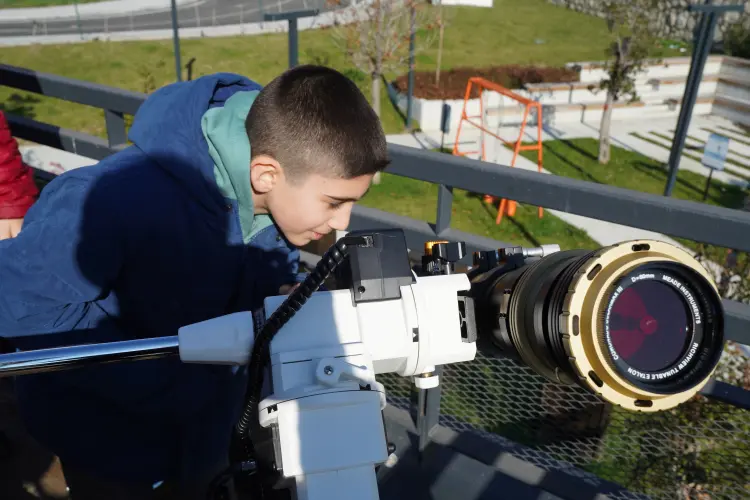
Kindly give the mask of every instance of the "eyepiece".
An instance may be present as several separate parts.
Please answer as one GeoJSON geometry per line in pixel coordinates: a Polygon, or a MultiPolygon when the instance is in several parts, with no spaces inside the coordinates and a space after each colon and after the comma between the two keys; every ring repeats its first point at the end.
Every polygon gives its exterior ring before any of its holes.
{"type": "Polygon", "coordinates": [[[535,259],[510,259],[494,268],[472,277],[472,294],[476,307],[477,328],[480,341],[489,341],[505,355],[516,359],[550,380],[565,384],[578,383],[611,403],[639,411],[659,411],[674,407],[690,398],[705,385],[718,363],[723,347],[723,308],[717,288],[704,268],[691,256],[675,246],[660,241],[640,240],[613,245],[591,252],[580,250],[561,251],[535,259]]]}

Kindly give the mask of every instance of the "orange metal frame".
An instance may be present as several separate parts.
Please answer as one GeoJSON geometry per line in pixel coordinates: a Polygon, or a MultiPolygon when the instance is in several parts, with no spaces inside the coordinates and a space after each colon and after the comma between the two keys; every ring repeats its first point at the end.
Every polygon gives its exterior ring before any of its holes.
{"type": "MultiPolygon", "coordinates": [[[[471,77],[468,82],[464,99],[464,103],[453,149],[453,155],[462,156],[481,153],[481,160],[486,162],[486,155],[484,135],[486,133],[508,145],[513,147],[513,158],[510,166],[514,168],[517,157],[521,151],[537,151],[538,170],[541,174],[543,161],[542,144],[542,110],[541,103],[526,98],[500,85],[480,77],[471,77]],[[486,129],[483,124],[474,122],[471,118],[482,118],[484,114],[482,95],[485,90],[493,91],[510,98],[524,105],[524,112],[519,135],[515,141],[508,141],[486,129]],[[481,151],[459,151],[459,139],[464,121],[481,130],[481,151]],[[527,145],[522,144],[527,122],[531,109],[537,109],[537,140],[535,144],[527,145]],[[479,89],[480,109],[480,116],[467,116],[468,102],[471,96],[473,85],[479,89]]],[[[517,202],[503,198],[500,202],[495,224],[500,223],[505,212],[512,217],[515,213],[517,202]]],[[[543,208],[538,206],[538,217],[543,217],[543,208]]],[[[485,201],[495,201],[491,196],[486,196],[485,201]]]]}

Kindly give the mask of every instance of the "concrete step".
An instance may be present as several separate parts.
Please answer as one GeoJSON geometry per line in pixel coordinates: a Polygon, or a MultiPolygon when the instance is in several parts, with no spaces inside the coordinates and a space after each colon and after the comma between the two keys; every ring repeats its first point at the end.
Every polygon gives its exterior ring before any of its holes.
{"type": "Polygon", "coordinates": [[[716,95],[746,103],[750,103],[750,71],[744,79],[740,79],[734,76],[720,77],[717,83],[716,90],[716,95]]]}
{"type": "MultiPolygon", "coordinates": [[[[718,132],[730,138],[729,149],[727,158],[741,164],[743,168],[748,170],[747,174],[750,175],[750,146],[742,143],[733,138],[731,133],[722,129],[718,129],[718,132]]],[[[686,141],[686,145],[692,148],[692,151],[697,155],[702,156],[705,145],[711,133],[703,130],[701,134],[689,132],[686,141]]],[[[674,129],[664,131],[660,131],[661,134],[670,137],[670,142],[674,136],[674,129]]],[[[746,142],[750,142],[750,137],[748,137],[746,142]]],[[[740,168],[735,165],[734,168],[740,168]]]]}
{"type": "MultiPolygon", "coordinates": [[[[675,58],[666,58],[660,62],[654,61],[645,65],[644,70],[638,77],[640,79],[686,77],[689,71],[691,61],[690,57],[679,57],[675,58]]],[[[606,77],[606,72],[601,68],[602,62],[581,62],[579,63],[570,63],[565,66],[572,68],[580,66],[580,82],[587,82],[598,83],[601,79],[606,77]]],[[[719,74],[722,68],[722,56],[709,56],[703,71],[704,76],[719,74]]]]}
{"type": "MultiPolygon", "coordinates": [[[[613,121],[636,119],[678,117],[682,98],[676,97],[669,100],[642,101],[631,103],[623,102],[615,103],[613,111],[613,121]]],[[[604,106],[601,102],[587,103],[563,104],[543,106],[542,113],[542,120],[545,126],[553,126],[557,124],[600,120],[603,114],[604,106]]],[[[490,130],[498,127],[515,125],[520,127],[523,117],[524,109],[518,106],[501,106],[503,107],[486,108],[484,126],[490,130]]],[[[712,96],[701,96],[696,101],[693,111],[693,116],[712,113],[713,101],[712,96]]],[[[527,126],[534,126],[538,121],[537,112],[532,112],[527,121],[527,126]]],[[[477,110],[477,114],[469,115],[470,119],[477,124],[482,123],[477,110]]]]}
{"type": "MultiPolygon", "coordinates": [[[[712,132],[708,130],[713,130],[718,133],[727,137],[730,139],[729,148],[730,153],[733,152],[741,157],[746,158],[750,157],[750,137],[744,136],[719,127],[714,124],[708,123],[696,124],[695,126],[692,122],[687,134],[701,141],[701,145],[706,142],[712,132]]],[[[670,135],[674,133],[674,129],[672,128],[667,131],[670,135]]]]}
{"type": "MultiPolygon", "coordinates": [[[[669,160],[671,145],[643,131],[641,135],[657,143],[657,144],[641,139],[633,135],[625,136],[619,136],[618,140],[632,147],[634,151],[637,151],[666,165],[669,160]]],[[[688,157],[683,154],[680,160],[680,169],[687,170],[698,174],[707,177],[710,170],[699,162],[688,157]]],[[[736,185],[745,188],[750,184],[747,180],[733,175],[726,171],[718,171],[713,173],[713,178],[722,182],[732,185],[736,185]]]]}
{"type": "Polygon", "coordinates": [[[732,79],[743,82],[747,82],[750,81],[750,60],[728,56],[724,56],[721,66],[720,76],[724,78],[732,79]]]}
{"type": "MultiPolygon", "coordinates": [[[[557,104],[587,102],[606,102],[606,92],[599,89],[597,84],[585,83],[563,83],[535,84],[526,86],[526,97],[547,104],[557,104]]],[[[636,94],[642,100],[652,100],[666,98],[683,97],[686,86],[686,78],[664,78],[646,80],[636,83],[636,94]]],[[[703,78],[699,87],[699,95],[713,95],[717,90],[720,80],[718,75],[708,75],[703,78]]]]}
{"type": "Polygon", "coordinates": [[[750,99],[745,99],[729,97],[725,95],[721,95],[716,97],[714,104],[713,113],[729,120],[735,123],[739,123],[745,125],[750,126],[750,99]]]}
{"type": "MultiPolygon", "coordinates": [[[[727,157],[741,165],[727,162],[725,165],[730,175],[735,172],[743,176],[750,177],[750,162],[746,159],[730,151],[727,157]]],[[[657,142],[668,150],[671,150],[673,138],[673,134],[665,134],[664,132],[652,130],[645,134],[653,141],[657,142]],[[666,140],[665,136],[670,138],[666,140]]],[[[690,139],[686,139],[686,146],[683,150],[683,155],[689,155],[700,159],[703,155],[704,142],[700,142],[690,139]]]]}

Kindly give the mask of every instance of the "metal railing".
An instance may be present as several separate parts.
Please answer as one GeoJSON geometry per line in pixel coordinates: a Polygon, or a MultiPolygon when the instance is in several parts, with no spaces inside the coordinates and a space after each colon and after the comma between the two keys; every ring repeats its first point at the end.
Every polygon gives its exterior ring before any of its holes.
{"type": "MultiPolygon", "coordinates": [[[[480,354],[475,363],[445,369],[442,386],[418,397],[427,400],[427,411],[420,419],[423,438],[441,436],[448,428],[488,439],[479,448],[462,439],[453,444],[457,450],[487,463],[487,450],[512,453],[550,473],[575,476],[597,492],[608,491],[613,498],[631,498],[633,493],[618,489],[613,483],[659,498],[737,498],[750,495],[750,411],[750,392],[739,385],[750,377],[747,361],[730,351],[725,357],[721,375],[706,386],[696,401],[676,412],[645,415],[624,413],[577,388],[559,387],[509,360],[490,359],[480,354]]],[[[388,172],[439,185],[435,224],[357,205],[353,212],[349,229],[403,228],[410,248],[422,248],[424,242],[435,238],[466,241],[468,251],[497,248],[505,243],[452,229],[451,224],[453,189],[462,189],[671,235],[750,253],[750,213],[535,172],[389,144],[392,163],[388,172]]],[[[15,136],[99,160],[126,146],[125,114],[135,114],[147,95],[0,64],[0,85],[101,108],[104,112],[108,140],[17,116],[7,115],[15,136]]],[[[727,318],[725,333],[731,343],[750,345],[750,305],[724,299],[727,318]]],[[[389,377],[389,396],[392,405],[413,410],[415,401],[414,389],[402,380],[389,377]]],[[[556,494],[580,499],[581,483],[574,488],[562,479],[556,494]]]]}

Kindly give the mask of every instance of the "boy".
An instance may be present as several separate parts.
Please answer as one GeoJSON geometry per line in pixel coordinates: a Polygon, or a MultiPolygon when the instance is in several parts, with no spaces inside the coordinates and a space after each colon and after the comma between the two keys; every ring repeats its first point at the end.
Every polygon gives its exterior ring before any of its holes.
{"type": "MultiPolygon", "coordinates": [[[[385,137],[375,113],[353,83],[338,72],[323,67],[301,66],[282,74],[264,88],[240,75],[218,74],[167,86],[155,92],[140,108],[129,134],[134,145],[92,166],[67,172],[49,184],[28,214],[21,233],[14,239],[0,242],[0,335],[10,337],[19,349],[89,342],[102,342],[175,335],[179,327],[237,311],[258,309],[266,296],[278,294],[296,281],[298,254],[296,248],[335,230],[347,229],[352,205],[367,192],[373,175],[388,166],[385,137]]],[[[183,498],[205,498],[206,485],[226,463],[231,434],[243,401],[247,372],[220,366],[182,364],[174,358],[97,366],[18,378],[19,395],[31,433],[60,457],[74,499],[164,498],[173,489],[183,498]]]]}

